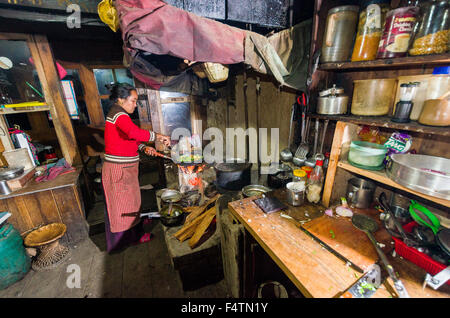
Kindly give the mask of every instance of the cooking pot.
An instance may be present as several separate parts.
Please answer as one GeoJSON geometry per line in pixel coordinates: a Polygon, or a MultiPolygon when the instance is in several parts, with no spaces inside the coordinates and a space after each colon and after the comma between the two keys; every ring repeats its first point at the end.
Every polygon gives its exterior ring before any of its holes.
{"type": "Polygon", "coordinates": [[[236,191],[240,191],[244,187],[251,183],[251,164],[241,159],[229,159],[228,162],[216,163],[214,167],[216,174],[216,185],[220,188],[226,190],[236,191]]]}
{"type": "Polygon", "coordinates": [[[364,179],[358,178],[351,178],[348,182],[347,189],[347,193],[346,197],[352,207],[359,208],[368,208],[372,202],[374,193],[376,187],[374,183],[370,181],[364,179]]]}
{"type": "Polygon", "coordinates": [[[347,111],[348,100],[348,96],[344,95],[343,96],[344,90],[343,88],[337,88],[334,84],[333,87],[329,89],[319,92],[318,102],[317,107],[317,113],[320,114],[330,115],[345,114],[347,111]]]}
{"type": "Polygon", "coordinates": [[[283,164],[278,166],[274,173],[269,174],[267,180],[268,186],[275,189],[276,188],[283,188],[287,185],[286,184],[292,181],[293,174],[292,173],[292,169],[287,165],[283,164]]]}
{"type": "Polygon", "coordinates": [[[183,208],[179,205],[175,204],[170,205],[172,206],[168,205],[162,208],[160,212],[160,220],[162,224],[168,227],[170,227],[177,226],[181,224],[184,218],[184,212],[183,208]],[[168,214],[169,210],[169,208],[171,208],[170,213],[170,215],[168,214]]]}

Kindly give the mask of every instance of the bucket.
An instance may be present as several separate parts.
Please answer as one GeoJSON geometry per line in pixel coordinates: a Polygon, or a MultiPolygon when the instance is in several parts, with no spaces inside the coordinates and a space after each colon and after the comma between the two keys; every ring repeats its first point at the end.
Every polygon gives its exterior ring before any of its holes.
{"type": "Polygon", "coordinates": [[[31,260],[27,253],[23,244],[23,239],[19,233],[12,225],[7,223],[0,228],[0,290],[4,289],[22,279],[28,272],[31,266],[31,260]]]}

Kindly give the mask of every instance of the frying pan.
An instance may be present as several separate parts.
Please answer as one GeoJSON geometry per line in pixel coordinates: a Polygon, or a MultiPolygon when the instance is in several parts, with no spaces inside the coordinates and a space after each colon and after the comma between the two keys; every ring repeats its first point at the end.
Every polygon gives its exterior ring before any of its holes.
{"type": "Polygon", "coordinates": [[[409,295],[406,290],[403,284],[400,280],[395,273],[393,268],[387,259],[386,256],[379,246],[375,238],[372,233],[376,232],[378,229],[378,225],[375,220],[365,215],[359,214],[354,214],[352,218],[352,222],[355,227],[364,232],[365,232],[374,246],[386,270],[393,281],[394,282],[394,286],[399,295],[400,298],[409,298],[409,295]]]}

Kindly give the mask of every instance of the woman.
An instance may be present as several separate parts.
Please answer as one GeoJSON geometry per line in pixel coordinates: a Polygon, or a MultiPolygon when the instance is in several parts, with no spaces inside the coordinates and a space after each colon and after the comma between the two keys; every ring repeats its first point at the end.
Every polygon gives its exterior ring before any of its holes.
{"type": "Polygon", "coordinates": [[[146,146],[144,142],[159,142],[167,146],[170,145],[170,138],[151,131],[141,129],[133,123],[129,115],[133,113],[136,107],[138,96],[135,88],[128,84],[120,83],[109,87],[111,93],[110,98],[114,103],[107,115],[104,134],[105,144],[105,159],[102,169],[102,181],[106,203],[105,223],[107,248],[108,252],[120,249],[130,244],[149,241],[151,237],[149,233],[144,233],[140,216],[141,197],[138,176],[139,157],[138,149],[148,155],[155,155],[156,151],[153,147],[146,146]]]}

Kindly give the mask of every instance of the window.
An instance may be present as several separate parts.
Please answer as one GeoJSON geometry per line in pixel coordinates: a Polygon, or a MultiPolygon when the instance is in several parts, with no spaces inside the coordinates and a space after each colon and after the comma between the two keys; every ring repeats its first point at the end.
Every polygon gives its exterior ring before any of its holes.
{"type": "MultiPolygon", "coordinates": [[[[105,118],[113,104],[111,100],[109,100],[109,92],[105,85],[115,83],[127,83],[134,86],[134,81],[132,76],[130,72],[125,68],[118,68],[116,69],[93,69],[94,75],[96,80],[97,86],[101,101],[103,111],[105,118]]],[[[139,119],[138,109],[136,108],[133,114],[129,115],[133,119],[139,119]]]]}

